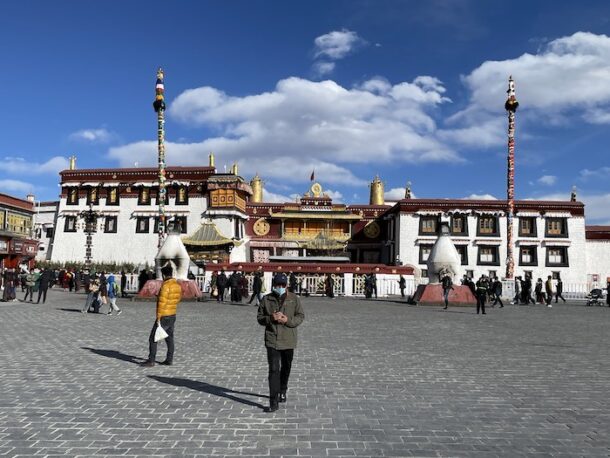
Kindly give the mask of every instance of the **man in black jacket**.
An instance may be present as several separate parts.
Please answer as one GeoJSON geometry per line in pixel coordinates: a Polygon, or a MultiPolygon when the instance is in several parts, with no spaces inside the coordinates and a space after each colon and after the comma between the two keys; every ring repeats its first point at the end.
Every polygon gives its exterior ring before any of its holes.
{"type": "Polygon", "coordinates": [[[262,274],[258,272],[255,272],[253,277],[252,288],[253,292],[248,303],[248,304],[252,304],[252,302],[256,297],[256,306],[259,306],[261,298],[260,296],[262,289],[262,274]]]}
{"type": "Polygon", "coordinates": [[[268,412],[273,412],[278,410],[280,402],[286,402],[286,394],[295,349],[297,345],[297,327],[304,321],[304,315],[300,300],[295,294],[287,291],[288,280],[285,274],[281,273],[274,276],[271,294],[264,296],[258,309],[257,320],[260,325],[265,326],[265,342],[269,372],[268,376],[270,395],[270,401],[268,412]]]}
{"type": "Polygon", "coordinates": [[[217,284],[218,292],[217,301],[222,302],[224,301],[225,290],[227,286],[228,280],[228,279],[224,270],[222,270],[220,274],[217,277],[217,284]]]}
{"type": "Polygon", "coordinates": [[[38,296],[37,303],[40,303],[41,296],[43,299],[43,305],[46,301],[46,298],[48,289],[50,285],[51,279],[51,271],[48,269],[44,269],[40,276],[39,283],[38,296]]]}

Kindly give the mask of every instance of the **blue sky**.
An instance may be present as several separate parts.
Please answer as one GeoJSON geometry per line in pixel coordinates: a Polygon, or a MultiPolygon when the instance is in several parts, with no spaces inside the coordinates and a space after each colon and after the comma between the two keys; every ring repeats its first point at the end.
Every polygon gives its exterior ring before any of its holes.
{"type": "Polygon", "coordinates": [[[610,162],[607,158],[610,130],[610,3],[601,1],[560,2],[554,1],[315,1],[254,1],[5,2],[5,21],[0,32],[3,95],[0,191],[20,196],[33,191],[40,200],[55,199],[58,193],[58,172],[75,153],[79,168],[154,165],[156,126],[153,104],[156,67],[163,66],[166,72],[168,163],[176,165],[206,164],[208,151],[213,150],[220,170],[238,160],[241,172],[248,180],[256,171],[265,179],[267,199],[282,200],[307,189],[311,171],[334,198],[346,202],[368,201],[367,183],[378,173],[385,182],[389,198],[401,196],[408,180],[416,197],[505,197],[506,114],[503,107],[509,73],[515,77],[518,102],[516,149],[516,198],[567,199],[573,184],[586,205],[588,223],[610,223],[610,162]]]}

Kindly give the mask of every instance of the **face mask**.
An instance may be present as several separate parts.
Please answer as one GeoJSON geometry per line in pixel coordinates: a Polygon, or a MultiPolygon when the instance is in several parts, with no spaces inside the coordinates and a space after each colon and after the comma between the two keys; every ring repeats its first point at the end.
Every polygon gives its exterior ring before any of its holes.
{"type": "Polygon", "coordinates": [[[285,294],[286,292],[286,287],[274,287],[273,290],[278,296],[281,296],[285,294]]]}

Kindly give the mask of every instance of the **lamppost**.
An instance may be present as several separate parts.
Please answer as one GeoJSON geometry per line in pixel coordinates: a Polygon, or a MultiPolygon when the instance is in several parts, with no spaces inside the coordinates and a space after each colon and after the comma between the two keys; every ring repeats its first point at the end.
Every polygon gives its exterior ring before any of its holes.
{"type": "Polygon", "coordinates": [[[92,258],[92,234],[96,232],[97,220],[99,213],[93,209],[93,205],[89,203],[89,209],[80,212],[79,217],[83,219],[85,223],[86,242],[85,263],[86,268],[90,269],[91,262],[92,258]]]}

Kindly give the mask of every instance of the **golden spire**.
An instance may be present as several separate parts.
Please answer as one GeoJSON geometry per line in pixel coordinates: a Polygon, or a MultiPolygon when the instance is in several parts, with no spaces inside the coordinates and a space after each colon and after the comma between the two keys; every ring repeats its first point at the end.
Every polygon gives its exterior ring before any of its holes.
{"type": "Polygon", "coordinates": [[[76,170],[76,156],[72,155],[69,159],[69,170],[76,170]]]}
{"type": "Polygon", "coordinates": [[[263,182],[258,173],[253,177],[250,183],[253,193],[250,199],[250,202],[259,203],[263,202],[263,182]]]}
{"type": "Polygon", "coordinates": [[[209,166],[211,167],[215,167],[215,157],[213,152],[210,152],[209,155],[209,166]]]}
{"type": "Polygon", "coordinates": [[[384,205],[385,202],[384,197],[384,184],[380,179],[378,175],[376,175],[370,186],[370,205],[384,205]]]}
{"type": "Polygon", "coordinates": [[[231,168],[231,173],[234,175],[238,175],[238,166],[237,162],[234,162],[231,168]]]}
{"type": "Polygon", "coordinates": [[[411,199],[412,195],[411,188],[411,183],[409,180],[405,189],[405,199],[411,199]]]}

